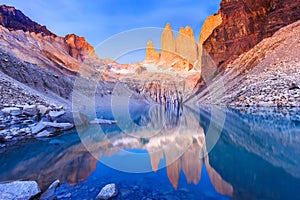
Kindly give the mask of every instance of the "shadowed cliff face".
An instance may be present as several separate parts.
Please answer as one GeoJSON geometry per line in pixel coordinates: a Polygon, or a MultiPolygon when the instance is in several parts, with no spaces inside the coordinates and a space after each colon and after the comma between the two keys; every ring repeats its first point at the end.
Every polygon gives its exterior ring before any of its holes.
{"type": "Polygon", "coordinates": [[[286,106],[296,107],[300,105],[300,77],[299,66],[300,62],[299,58],[300,50],[299,46],[300,30],[300,21],[297,21],[277,31],[272,37],[266,38],[250,50],[242,55],[226,66],[225,72],[221,72],[222,76],[213,79],[208,87],[200,92],[197,99],[202,103],[224,104],[234,106],[263,106],[267,107],[286,106]],[[209,97],[209,92],[214,93],[217,97],[213,99],[209,97]],[[226,88],[226,92],[222,92],[222,86],[226,88]]]}
{"type": "Polygon", "coordinates": [[[203,45],[204,47],[212,57],[217,65],[223,67],[228,63],[236,58],[241,54],[249,50],[263,39],[271,36],[279,29],[300,19],[300,0],[223,0],[221,3],[221,7],[218,14],[222,16],[222,23],[214,29],[211,35],[204,41],[203,45]]]}
{"type": "Polygon", "coordinates": [[[16,9],[13,7],[4,5],[0,5],[0,25],[4,26],[10,30],[22,30],[25,32],[27,31],[37,33],[41,33],[42,35],[55,36],[55,34],[48,30],[45,26],[41,26],[41,25],[31,20],[20,11],[16,9]]]}
{"type": "MultiPolygon", "coordinates": [[[[226,111],[226,119],[222,133],[220,138],[216,145],[209,155],[210,164],[222,177],[232,185],[233,189],[232,199],[294,199],[298,197],[298,189],[300,185],[299,154],[300,150],[299,145],[299,133],[300,127],[299,120],[299,114],[300,110],[297,108],[270,108],[242,109],[238,110],[229,108],[226,111]]],[[[218,126],[219,121],[210,121],[209,111],[204,108],[201,112],[201,120],[204,130],[208,130],[208,126],[218,126]]]]}

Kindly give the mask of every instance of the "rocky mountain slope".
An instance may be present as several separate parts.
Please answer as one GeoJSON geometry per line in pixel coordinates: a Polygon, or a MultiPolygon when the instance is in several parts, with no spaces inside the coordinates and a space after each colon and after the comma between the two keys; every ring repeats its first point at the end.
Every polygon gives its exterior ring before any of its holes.
{"type": "MultiPolygon", "coordinates": [[[[154,50],[149,43],[150,59],[146,62],[127,65],[123,65],[107,59],[101,59],[96,55],[93,47],[82,37],[73,34],[69,34],[64,37],[57,36],[46,29],[46,27],[33,22],[20,11],[12,7],[2,5],[1,9],[0,44],[0,50],[8,61],[6,62],[1,62],[0,70],[6,74],[40,92],[47,93],[53,93],[68,100],[70,99],[75,77],[81,77],[87,79],[91,79],[95,81],[120,83],[135,93],[151,99],[155,102],[162,103],[177,103],[191,92],[200,75],[194,72],[190,72],[193,68],[194,63],[197,61],[198,51],[192,29],[188,27],[180,29],[180,35],[175,39],[168,36],[174,35],[169,24],[165,29],[162,42],[163,50],[162,55],[154,50]],[[16,63],[22,70],[17,70],[13,67],[16,63]],[[43,77],[42,80],[30,77],[30,73],[34,77],[43,77]],[[158,57],[162,58],[157,66],[158,57]],[[59,77],[54,80],[50,77],[59,77]],[[44,75],[50,73],[49,77],[44,75]]],[[[108,89],[102,88],[100,92],[101,94],[108,89]]]]}
{"type": "Polygon", "coordinates": [[[44,26],[42,26],[31,20],[20,11],[10,6],[1,5],[0,14],[0,28],[1,38],[0,49],[7,52],[20,59],[37,65],[44,69],[48,69],[58,74],[75,75],[86,60],[99,60],[99,58],[95,55],[93,47],[86,42],[84,38],[71,34],[67,35],[64,37],[57,36],[51,32],[44,26]]]}
{"type": "Polygon", "coordinates": [[[300,19],[300,0],[227,0],[223,0],[220,5],[220,9],[217,15],[221,15],[222,23],[215,28],[210,36],[204,41],[203,45],[206,50],[212,57],[215,62],[218,66],[226,66],[226,64],[238,57],[242,53],[246,52],[252,48],[263,39],[271,36],[279,29],[300,19]]]}
{"type": "MultiPolygon", "coordinates": [[[[100,83],[113,82],[113,84],[119,83],[136,94],[148,98],[157,103],[178,103],[188,101],[192,98],[207,103],[209,99],[208,95],[212,87],[219,83],[218,79],[219,75],[227,74],[230,68],[243,71],[234,77],[227,75],[225,90],[215,103],[220,103],[234,105],[240,105],[232,102],[243,101],[248,105],[285,105],[284,101],[271,100],[273,104],[257,103],[260,99],[276,94],[271,93],[267,95],[256,92],[249,94],[237,95],[238,91],[232,86],[238,83],[242,86],[243,82],[235,81],[231,83],[227,80],[246,79],[249,69],[254,69],[261,60],[262,55],[268,54],[273,47],[272,42],[265,45],[249,64],[245,67],[244,60],[228,65],[243,53],[248,51],[265,38],[271,37],[276,31],[300,18],[299,0],[295,1],[282,1],[268,0],[251,2],[244,0],[222,0],[219,12],[207,19],[203,26],[198,44],[195,40],[193,30],[188,26],[180,29],[176,39],[170,24],[166,25],[161,37],[161,52],[156,51],[153,42],[148,41],[145,60],[139,63],[123,65],[107,59],[101,59],[96,55],[93,47],[82,37],[70,34],[63,37],[57,36],[42,26],[32,21],[18,10],[12,7],[2,5],[0,11],[0,51],[9,59],[9,63],[1,62],[0,70],[6,74],[38,91],[46,94],[50,92],[65,99],[70,99],[75,78],[80,77],[94,80],[100,83]],[[24,76],[12,67],[16,63],[26,72],[24,76]],[[42,81],[34,80],[28,75],[32,74],[36,77],[43,77],[42,81]],[[51,76],[44,76],[50,72],[51,76]],[[48,77],[56,77],[60,77],[56,79],[48,77]],[[50,80],[54,84],[49,84],[50,80]]],[[[246,82],[252,86],[251,91],[259,91],[261,86],[252,82],[246,82]]],[[[106,94],[112,92],[112,84],[108,89],[103,88],[97,93],[106,94]]],[[[298,83],[293,78],[292,86],[297,89],[298,83]]],[[[264,79],[269,74],[261,74],[260,79],[264,79]]],[[[213,89],[218,92],[219,87],[213,89]]],[[[297,92],[296,96],[293,100],[297,100],[297,92]]],[[[287,105],[297,105],[293,103],[287,105]]]]}
{"type": "Polygon", "coordinates": [[[210,86],[199,93],[200,102],[205,103],[224,104],[236,106],[300,106],[300,61],[299,57],[300,53],[300,20],[277,31],[273,36],[265,39],[249,51],[243,54],[233,62],[227,65],[226,70],[221,76],[215,78],[210,86]],[[225,93],[221,91],[224,89],[225,93]],[[212,93],[215,95],[212,97],[212,93]]]}

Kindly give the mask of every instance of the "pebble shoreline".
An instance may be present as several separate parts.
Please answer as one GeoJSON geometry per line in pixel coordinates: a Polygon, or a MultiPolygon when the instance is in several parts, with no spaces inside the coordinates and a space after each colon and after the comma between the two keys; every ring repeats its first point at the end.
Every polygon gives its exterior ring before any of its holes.
{"type": "Polygon", "coordinates": [[[29,138],[33,138],[48,137],[58,134],[62,131],[67,130],[73,128],[73,124],[68,122],[64,123],[60,123],[56,122],[57,118],[65,114],[66,112],[63,107],[51,106],[47,106],[39,104],[37,105],[14,105],[2,104],[0,107],[0,148],[6,147],[9,143],[13,143],[17,141],[29,138]]]}

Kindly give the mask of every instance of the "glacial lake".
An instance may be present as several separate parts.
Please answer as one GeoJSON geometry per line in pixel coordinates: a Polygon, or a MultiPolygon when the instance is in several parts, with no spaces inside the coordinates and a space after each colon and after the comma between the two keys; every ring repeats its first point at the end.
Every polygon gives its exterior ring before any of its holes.
{"type": "Polygon", "coordinates": [[[221,107],[210,107],[192,108],[185,106],[176,108],[172,107],[153,106],[150,108],[137,110],[126,113],[121,112],[114,118],[110,109],[97,110],[97,116],[111,119],[117,118],[118,123],[109,125],[91,125],[84,127],[79,127],[53,138],[26,141],[0,151],[0,182],[19,180],[36,180],[43,191],[55,180],[60,180],[61,184],[55,191],[55,195],[60,199],[95,199],[101,188],[109,183],[115,183],[119,193],[114,199],[249,199],[300,199],[300,109],[290,108],[243,108],[237,109],[221,107]]]}

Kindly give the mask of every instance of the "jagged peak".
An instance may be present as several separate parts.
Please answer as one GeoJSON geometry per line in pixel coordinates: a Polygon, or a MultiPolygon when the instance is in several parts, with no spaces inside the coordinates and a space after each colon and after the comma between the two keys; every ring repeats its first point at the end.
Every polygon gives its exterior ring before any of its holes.
{"type": "Polygon", "coordinates": [[[74,40],[81,41],[85,41],[86,42],[85,38],[83,36],[79,36],[73,33],[72,34],[68,34],[65,36],[65,40],[71,40],[76,41],[74,40]]]}
{"type": "Polygon", "coordinates": [[[202,45],[207,38],[211,35],[214,29],[222,23],[222,17],[220,13],[218,13],[213,15],[212,15],[207,18],[204,23],[202,27],[201,32],[199,38],[199,45],[202,45]]]}
{"type": "Polygon", "coordinates": [[[43,26],[33,21],[19,10],[12,6],[8,6],[4,4],[0,5],[0,25],[1,25],[11,31],[21,30],[25,32],[28,31],[28,32],[41,33],[42,35],[57,36],[45,27],[47,26],[43,26]]]}
{"type": "Polygon", "coordinates": [[[152,40],[149,40],[147,43],[147,48],[155,49],[154,46],[154,44],[152,40]]]}
{"type": "Polygon", "coordinates": [[[158,60],[160,56],[160,53],[155,50],[154,44],[152,40],[150,40],[147,42],[146,53],[146,58],[144,59],[149,60],[158,60]]]}
{"type": "Polygon", "coordinates": [[[177,36],[185,36],[193,40],[194,40],[194,36],[193,29],[189,26],[185,26],[187,27],[180,27],[179,31],[179,35],[177,36]]]}
{"type": "Polygon", "coordinates": [[[165,29],[172,30],[171,28],[171,24],[168,22],[165,27],[165,29]]]}
{"type": "Polygon", "coordinates": [[[2,4],[1,6],[0,4],[0,8],[3,10],[9,11],[10,12],[14,14],[15,14],[15,10],[16,11],[15,7],[11,6],[8,6],[4,4],[2,4]]]}

